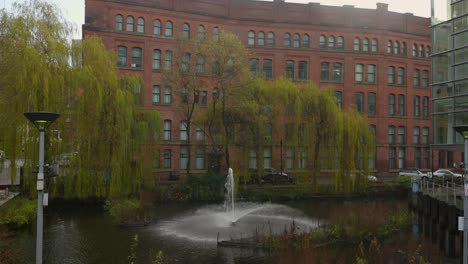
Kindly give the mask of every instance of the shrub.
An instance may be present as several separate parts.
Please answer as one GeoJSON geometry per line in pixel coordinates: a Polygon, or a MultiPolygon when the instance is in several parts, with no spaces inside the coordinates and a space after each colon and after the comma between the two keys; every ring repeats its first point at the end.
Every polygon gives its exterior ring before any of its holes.
{"type": "Polygon", "coordinates": [[[409,176],[400,176],[398,180],[400,186],[401,186],[405,188],[410,188],[411,186],[411,177],[409,176]]]}
{"type": "Polygon", "coordinates": [[[134,199],[122,199],[120,200],[110,200],[106,201],[106,206],[115,223],[119,225],[147,224],[152,220],[152,216],[149,210],[141,206],[140,200],[134,199]]]}
{"type": "Polygon", "coordinates": [[[20,227],[25,226],[31,223],[36,217],[37,204],[37,200],[31,200],[24,198],[14,198],[2,206],[2,210],[0,210],[0,224],[11,225],[9,226],[20,227]]]}

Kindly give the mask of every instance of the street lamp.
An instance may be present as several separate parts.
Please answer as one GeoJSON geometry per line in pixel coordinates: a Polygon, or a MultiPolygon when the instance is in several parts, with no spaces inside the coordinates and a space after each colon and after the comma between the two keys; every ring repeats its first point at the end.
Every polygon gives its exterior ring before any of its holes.
{"type": "Polygon", "coordinates": [[[43,171],[44,165],[44,150],[45,132],[48,127],[59,117],[59,113],[43,112],[28,112],[23,114],[27,119],[33,123],[35,127],[39,130],[39,162],[37,178],[37,183],[36,188],[38,193],[37,214],[37,225],[36,248],[36,264],[42,264],[42,251],[43,229],[43,205],[44,175],[43,171]]]}
{"type": "Polygon", "coordinates": [[[467,175],[468,153],[468,125],[464,125],[460,126],[454,126],[453,128],[459,133],[463,136],[464,140],[464,175],[464,208],[463,231],[463,263],[468,264],[468,183],[466,179],[467,175]]]}

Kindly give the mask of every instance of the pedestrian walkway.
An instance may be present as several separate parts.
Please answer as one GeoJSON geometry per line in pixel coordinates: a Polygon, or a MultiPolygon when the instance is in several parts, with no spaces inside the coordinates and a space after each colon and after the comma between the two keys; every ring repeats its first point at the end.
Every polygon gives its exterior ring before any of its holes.
{"type": "Polygon", "coordinates": [[[1,192],[0,193],[0,206],[1,206],[18,195],[19,195],[19,192],[9,192],[8,195],[4,194],[1,192]]]}

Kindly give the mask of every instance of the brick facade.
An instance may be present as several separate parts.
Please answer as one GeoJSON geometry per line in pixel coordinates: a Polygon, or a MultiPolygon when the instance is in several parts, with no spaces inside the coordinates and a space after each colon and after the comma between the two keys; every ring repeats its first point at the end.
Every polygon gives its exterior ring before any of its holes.
{"type": "MultiPolygon", "coordinates": [[[[126,65],[120,67],[121,74],[136,73],[142,77],[146,86],[143,102],[145,108],[159,110],[164,118],[172,121],[172,141],[161,149],[161,164],[164,164],[163,149],[170,149],[172,154],[172,165],[166,171],[178,170],[180,153],[179,131],[180,117],[175,114],[171,105],[153,104],[152,85],[161,85],[161,99],[164,95],[160,73],[153,69],[153,49],[161,50],[161,68],[164,64],[166,50],[175,50],[174,36],[178,36],[182,32],[184,23],[190,24],[190,38],[196,38],[200,24],[205,28],[205,39],[211,39],[214,27],[234,32],[252,52],[252,57],[259,60],[259,72],[262,77],[263,59],[273,61],[272,78],[285,78],[286,60],[294,63],[294,81],[299,79],[299,62],[307,62],[306,78],[322,87],[333,86],[337,92],[341,92],[343,108],[356,108],[356,93],[363,93],[363,113],[369,113],[369,94],[375,94],[375,115],[368,117],[369,124],[376,127],[377,153],[375,164],[377,175],[393,174],[398,171],[399,153],[404,153],[403,167],[418,166],[414,159],[419,156],[419,168],[427,170],[439,162],[431,150],[432,134],[430,115],[432,111],[430,84],[431,77],[430,44],[430,18],[416,17],[409,13],[403,14],[388,11],[388,4],[377,4],[377,9],[362,9],[351,6],[335,7],[311,3],[307,4],[287,3],[281,0],[268,1],[239,0],[86,0],[83,36],[99,35],[108,48],[116,50],[119,45],[127,48],[126,65]],[[133,47],[142,48],[142,67],[131,67],[133,47]],[[329,62],[329,80],[323,80],[320,69],[329,62]],[[394,145],[389,145],[389,126],[394,126],[394,145]],[[167,21],[172,23],[173,36],[165,36],[167,21]],[[161,35],[155,34],[154,23],[158,19],[161,23],[161,35]],[[133,32],[127,31],[127,18],[133,16],[133,32]],[[119,14],[123,18],[122,29],[116,29],[116,18],[119,14]],[[404,142],[400,144],[398,140],[399,127],[404,128],[404,142]],[[395,104],[393,116],[389,105],[390,95],[394,95],[395,104]],[[274,46],[268,46],[268,32],[274,33],[274,46]],[[143,32],[138,32],[138,18],[144,18],[143,32]],[[290,33],[290,47],[284,46],[284,35],[290,33]],[[404,113],[400,113],[399,97],[404,96],[404,113]],[[419,127],[419,143],[414,140],[414,127],[419,127]],[[391,148],[395,153],[394,167],[390,168],[391,148]],[[357,79],[358,65],[362,65],[362,81],[357,79]],[[419,114],[414,109],[415,97],[419,97],[419,114]],[[389,71],[392,66],[394,84],[389,84],[389,71]],[[423,128],[427,128],[429,142],[424,142],[423,128]],[[294,47],[295,33],[300,37],[299,47],[294,47]],[[304,46],[304,36],[309,35],[309,47],[304,46]],[[341,63],[341,71],[334,71],[335,63],[341,63]],[[253,32],[253,44],[249,45],[249,32],[253,32]],[[260,32],[264,32],[264,44],[259,42],[260,32]],[[420,73],[416,84],[414,76],[416,68],[420,73]],[[343,48],[338,46],[338,37],[343,39],[343,48]],[[400,69],[404,70],[403,80],[398,77],[400,69]],[[373,39],[377,41],[376,50],[372,50],[373,39]],[[321,35],[325,40],[325,47],[321,47],[321,35]],[[406,46],[406,54],[403,54],[403,42],[406,46]],[[371,68],[373,64],[376,70],[373,76],[371,68]],[[389,40],[393,44],[388,53],[389,40]],[[413,56],[414,44],[417,55],[413,56]]],[[[173,95],[172,106],[180,99],[173,95]]],[[[208,103],[213,98],[208,90],[208,103]]]]}

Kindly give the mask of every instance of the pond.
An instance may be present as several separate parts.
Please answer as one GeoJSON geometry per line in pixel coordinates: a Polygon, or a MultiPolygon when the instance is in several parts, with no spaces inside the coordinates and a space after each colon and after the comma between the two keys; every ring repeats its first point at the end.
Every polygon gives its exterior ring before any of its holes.
{"type": "MultiPolygon", "coordinates": [[[[217,217],[212,212],[217,212],[223,205],[213,204],[161,204],[155,206],[156,220],[153,224],[147,226],[125,227],[114,226],[110,217],[99,207],[81,206],[51,206],[46,208],[44,222],[44,264],[127,263],[133,237],[138,234],[137,258],[139,263],[150,263],[159,250],[163,252],[165,263],[339,263],[355,263],[356,251],[360,249],[354,246],[338,245],[315,251],[302,250],[266,252],[261,250],[217,247],[216,239],[225,239],[248,236],[261,228],[255,219],[270,214],[277,216],[293,215],[294,222],[302,224],[303,229],[312,229],[322,224],[331,223],[350,216],[354,212],[372,215],[377,218],[381,211],[395,212],[408,210],[407,200],[390,198],[369,200],[357,199],[335,198],[273,204],[245,204],[243,208],[261,207],[248,212],[229,228],[212,221],[217,217]]],[[[413,253],[418,250],[433,263],[444,263],[437,247],[424,239],[419,233],[420,228],[415,224],[411,230],[398,234],[379,248],[386,260],[380,263],[400,263],[404,256],[397,251],[413,253]]],[[[13,242],[18,250],[21,263],[35,263],[35,223],[30,230],[22,230],[16,233],[13,242]]],[[[279,222],[280,232],[285,222],[279,222]]],[[[274,221],[269,219],[267,225],[274,221]]]]}

